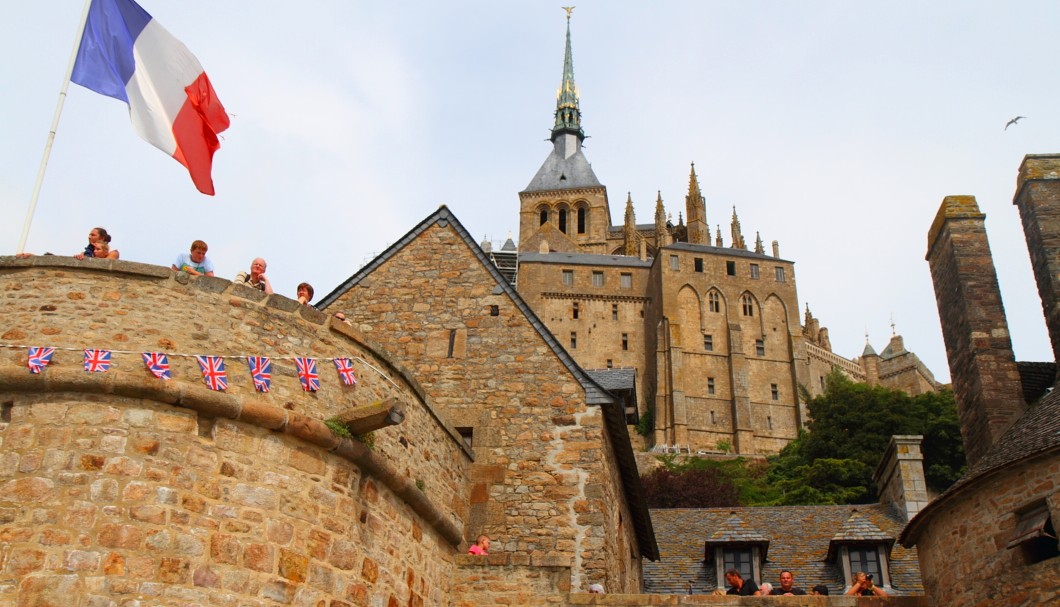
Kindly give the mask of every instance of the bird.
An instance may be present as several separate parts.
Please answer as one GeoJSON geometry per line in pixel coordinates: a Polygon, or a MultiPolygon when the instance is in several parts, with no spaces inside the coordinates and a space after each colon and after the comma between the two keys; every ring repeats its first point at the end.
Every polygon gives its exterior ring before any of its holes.
{"type": "Polygon", "coordinates": [[[1025,118],[1024,116],[1016,116],[1007,122],[1005,126],[1005,131],[1010,126],[1018,123],[1018,121],[1025,118]]]}

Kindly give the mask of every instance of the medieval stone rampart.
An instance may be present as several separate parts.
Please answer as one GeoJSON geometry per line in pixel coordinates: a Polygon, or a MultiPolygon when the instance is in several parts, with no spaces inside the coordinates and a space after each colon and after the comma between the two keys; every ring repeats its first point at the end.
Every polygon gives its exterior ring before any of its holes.
{"type": "Polygon", "coordinates": [[[0,605],[119,605],[413,605],[448,604],[454,559],[466,524],[471,454],[456,432],[441,420],[402,364],[346,325],[281,296],[268,296],[219,278],[194,278],[162,268],[129,262],[41,257],[24,260],[0,258],[0,429],[0,605]],[[393,397],[405,405],[404,423],[373,432],[374,447],[336,436],[322,423],[345,409],[393,397]],[[230,388],[222,393],[206,389],[193,354],[225,355],[230,388]],[[255,392],[244,356],[273,356],[272,390],[265,394],[255,392]],[[317,357],[322,386],[316,393],[304,393],[294,372],[293,356],[317,357]],[[146,371],[139,352],[168,352],[174,379],[158,380],[146,371]],[[112,368],[102,374],[83,371],[84,348],[112,349],[112,368]],[[27,346],[57,347],[52,363],[39,376],[28,373],[27,346]],[[343,387],[328,357],[351,357],[360,382],[356,387],[343,387]]]}

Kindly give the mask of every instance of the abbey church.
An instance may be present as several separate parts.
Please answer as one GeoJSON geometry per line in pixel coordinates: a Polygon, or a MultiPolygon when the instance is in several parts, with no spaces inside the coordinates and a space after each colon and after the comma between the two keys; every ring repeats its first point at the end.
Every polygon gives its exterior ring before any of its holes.
{"type": "Polygon", "coordinates": [[[536,314],[576,361],[607,386],[635,396],[626,412],[631,424],[647,413],[654,416],[653,444],[695,452],[778,453],[806,423],[805,405],[799,399],[799,385],[815,396],[823,390],[825,376],[836,366],[853,379],[918,394],[938,388],[932,374],[895,334],[880,355],[868,343],[861,357],[849,359],[832,352],[827,330],[798,301],[794,260],[783,258],[777,239],[767,247],[758,233],[749,245],[734,207],[724,236],[718,222],[712,236],[706,203],[693,165],[690,172],[685,203],[675,226],[659,194],[651,223],[637,224],[632,198],[625,199],[623,224],[613,225],[607,189],[598,179],[581,147],[585,136],[574,77],[569,15],[565,53],[551,136],[553,148],[520,196],[519,244],[509,242],[495,252],[488,241],[482,245],[536,314]]]}

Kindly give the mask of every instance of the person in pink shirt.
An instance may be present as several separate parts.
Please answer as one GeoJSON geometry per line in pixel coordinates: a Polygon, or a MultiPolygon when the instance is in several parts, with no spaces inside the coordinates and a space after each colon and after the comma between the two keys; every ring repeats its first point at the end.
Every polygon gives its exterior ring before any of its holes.
{"type": "Polygon", "coordinates": [[[488,555],[488,551],[490,544],[490,538],[484,534],[479,536],[475,544],[471,545],[468,550],[468,554],[475,555],[488,555]]]}

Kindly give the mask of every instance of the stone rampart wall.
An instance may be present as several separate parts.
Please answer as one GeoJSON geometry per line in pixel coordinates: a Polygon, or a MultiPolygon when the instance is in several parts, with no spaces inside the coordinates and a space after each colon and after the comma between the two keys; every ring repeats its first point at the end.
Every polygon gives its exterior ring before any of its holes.
{"type": "Polygon", "coordinates": [[[465,525],[470,454],[454,431],[443,424],[397,360],[319,312],[279,296],[267,296],[220,279],[196,278],[162,268],[124,262],[42,257],[26,260],[0,259],[0,343],[14,347],[0,348],[0,604],[108,606],[134,600],[139,605],[306,605],[447,604],[451,565],[465,525]],[[361,383],[343,388],[329,360],[320,360],[321,390],[315,393],[302,392],[290,360],[273,360],[273,391],[255,393],[242,355],[352,357],[361,383]],[[322,422],[346,408],[395,397],[406,405],[403,424],[376,431],[374,452],[355,440],[337,438],[322,422]],[[192,354],[226,355],[230,388],[224,393],[207,390],[192,354]],[[141,351],[169,352],[174,378],[166,383],[148,374],[139,356],[141,351]],[[85,373],[81,362],[83,348],[114,349],[112,369],[104,373],[85,373]],[[58,346],[52,364],[37,376],[27,371],[26,345],[58,346]]]}

